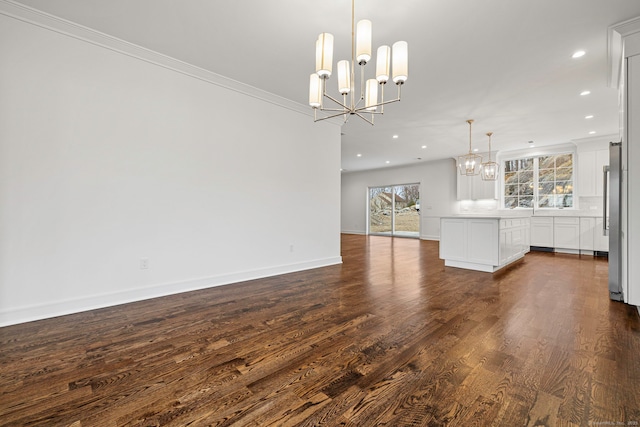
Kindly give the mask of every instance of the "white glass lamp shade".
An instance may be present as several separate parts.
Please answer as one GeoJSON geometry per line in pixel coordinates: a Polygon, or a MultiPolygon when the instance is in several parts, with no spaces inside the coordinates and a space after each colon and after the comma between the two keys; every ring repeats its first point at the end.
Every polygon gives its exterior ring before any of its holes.
{"type": "Polygon", "coordinates": [[[316,42],[316,73],[323,78],[329,78],[332,72],[333,50],[333,35],[329,33],[321,33],[316,42]]]}
{"type": "Polygon", "coordinates": [[[372,25],[371,21],[367,20],[362,20],[357,23],[356,28],[356,59],[359,64],[362,65],[366,64],[371,58],[371,49],[372,29],[372,25]]]}
{"type": "Polygon", "coordinates": [[[489,181],[495,181],[498,179],[499,171],[499,164],[495,162],[488,162],[482,163],[481,176],[482,180],[489,181]]]}
{"type": "Polygon", "coordinates": [[[313,108],[322,108],[322,83],[320,78],[317,73],[313,73],[310,75],[309,96],[309,105],[313,108]]]}
{"type": "Polygon", "coordinates": [[[365,106],[368,111],[375,111],[377,107],[376,107],[378,95],[377,96],[378,90],[378,81],[375,79],[369,79],[366,83],[365,102],[365,106]]]}
{"type": "Polygon", "coordinates": [[[466,155],[458,157],[458,167],[461,175],[465,175],[470,176],[478,175],[480,172],[482,161],[482,156],[470,153],[466,155]]]}
{"type": "Polygon", "coordinates": [[[408,43],[405,41],[399,41],[394,43],[392,47],[392,60],[393,78],[393,82],[397,84],[402,84],[407,81],[408,75],[408,43]]]}
{"type": "Polygon", "coordinates": [[[381,83],[386,83],[388,80],[390,75],[391,55],[391,47],[384,45],[377,48],[376,67],[376,80],[381,83]]]}
{"type": "Polygon", "coordinates": [[[349,61],[347,60],[342,60],[337,63],[339,92],[344,95],[344,94],[348,94],[351,90],[351,83],[349,61]]]}

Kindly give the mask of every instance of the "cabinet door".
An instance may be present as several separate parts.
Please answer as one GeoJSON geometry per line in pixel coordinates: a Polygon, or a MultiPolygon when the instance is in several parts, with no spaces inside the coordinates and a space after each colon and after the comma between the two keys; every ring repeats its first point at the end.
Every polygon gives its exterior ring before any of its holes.
{"type": "Polygon", "coordinates": [[[599,217],[595,219],[595,224],[593,232],[594,232],[593,236],[594,242],[594,250],[598,251],[607,252],[609,251],[609,239],[608,235],[604,235],[603,230],[603,217],[599,217]]]}
{"type": "Polygon", "coordinates": [[[513,229],[511,239],[512,248],[512,253],[513,257],[517,257],[524,253],[525,253],[524,244],[525,246],[524,227],[520,226],[513,229]]]}
{"type": "Polygon", "coordinates": [[[496,199],[496,181],[484,181],[480,176],[476,176],[471,178],[472,184],[472,192],[471,197],[473,200],[490,199],[496,199]]]}
{"type": "Polygon", "coordinates": [[[596,155],[596,151],[587,151],[578,153],[578,191],[580,196],[597,196],[596,189],[597,182],[595,174],[596,155]]]}
{"type": "Polygon", "coordinates": [[[499,234],[498,221],[494,220],[480,219],[469,219],[467,222],[467,234],[466,238],[468,242],[467,247],[467,261],[480,264],[495,265],[499,265],[499,234]]]}
{"type": "Polygon", "coordinates": [[[579,249],[579,218],[575,217],[554,217],[554,240],[555,248],[566,249],[579,249]]]}
{"type": "Polygon", "coordinates": [[[511,237],[510,235],[508,236],[507,230],[501,229],[499,235],[500,233],[500,240],[499,247],[500,245],[499,254],[499,264],[502,265],[506,263],[508,258],[508,248],[509,244],[507,241],[507,237],[511,237]]]}
{"type": "Polygon", "coordinates": [[[441,235],[439,248],[440,250],[440,258],[444,259],[460,261],[466,261],[467,255],[467,222],[463,219],[441,218],[441,235]]]}
{"type": "Polygon", "coordinates": [[[523,228],[524,248],[523,247],[524,253],[528,253],[530,251],[531,241],[531,232],[530,221],[528,218],[524,218],[522,224],[523,228]]]}
{"type": "Polygon", "coordinates": [[[530,246],[545,247],[554,247],[554,226],[552,216],[547,218],[531,218],[530,246]]]}
{"type": "Polygon", "coordinates": [[[472,177],[460,174],[456,168],[457,182],[457,200],[469,200],[472,198],[471,191],[472,191],[471,182],[472,177]]]}
{"type": "Polygon", "coordinates": [[[594,250],[594,238],[595,218],[582,217],[580,220],[580,233],[579,246],[581,250],[594,250]]]}

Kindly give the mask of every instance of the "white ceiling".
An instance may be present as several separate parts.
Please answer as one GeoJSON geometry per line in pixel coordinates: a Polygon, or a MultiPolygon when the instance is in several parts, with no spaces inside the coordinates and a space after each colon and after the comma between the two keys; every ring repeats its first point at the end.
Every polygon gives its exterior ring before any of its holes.
{"type": "MultiPolygon", "coordinates": [[[[403,101],[385,107],[385,116],[376,116],[374,127],[354,117],[342,129],[342,168],[349,171],[386,167],[462,155],[468,151],[468,119],[474,119],[473,145],[486,152],[488,141],[485,133],[493,130],[492,147],[501,151],[526,148],[530,140],[541,146],[573,141],[579,143],[598,136],[618,137],[619,129],[617,90],[607,87],[607,27],[640,16],[640,0],[371,0],[356,0],[356,20],[368,18],[373,22],[373,47],[401,40],[409,42],[409,78],[403,89],[403,101]],[[586,50],[584,58],[571,59],[574,50],[586,50]],[[579,96],[584,89],[592,92],[587,96],[579,96]]],[[[315,40],[320,32],[335,34],[335,61],[350,57],[351,2],[347,0],[102,0],[20,0],[21,3],[306,105],[308,100],[308,79],[315,66],[315,40]]],[[[394,93],[395,85],[387,85],[387,93],[394,93]]],[[[247,111],[248,120],[260,111],[247,111]]],[[[373,66],[368,66],[368,77],[373,77],[373,66]]],[[[328,84],[338,85],[333,77],[328,84]]]]}

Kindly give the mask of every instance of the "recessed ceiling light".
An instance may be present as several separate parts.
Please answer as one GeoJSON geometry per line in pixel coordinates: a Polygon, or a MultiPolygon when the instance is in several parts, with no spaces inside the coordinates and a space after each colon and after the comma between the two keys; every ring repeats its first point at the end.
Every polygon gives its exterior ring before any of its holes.
{"type": "Polygon", "coordinates": [[[480,149],[477,148],[473,149],[473,152],[478,152],[479,150],[480,149]]]}
{"type": "Polygon", "coordinates": [[[384,163],[388,164],[391,162],[388,160],[384,163]]]}
{"type": "Polygon", "coordinates": [[[590,131],[589,134],[596,134],[596,131],[590,131]]]}
{"type": "Polygon", "coordinates": [[[362,154],[358,153],[357,156],[358,157],[362,157],[362,154]]]}
{"type": "Polygon", "coordinates": [[[575,52],[574,52],[572,56],[573,59],[579,58],[585,55],[586,52],[583,50],[579,50],[575,52]]]}
{"type": "Polygon", "coordinates": [[[588,90],[584,90],[586,91],[582,91],[580,94],[581,96],[585,96],[590,94],[591,92],[588,90]]]}
{"type": "Polygon", "coordinates": [[[591,119],[595,116],[593,115],[589,115],[585,116],[585,119],[591,119]]]}
{"type": "Polygon", "coordinates": [[[423,146],[420,148],[425,149],[427,148],[427,145],[421,145],[423,146]]]}
{"type": "Polygon", "coordinates": [[[400,136],[397,135],[393,135],[393,139],[396,139],[400,136]]]}

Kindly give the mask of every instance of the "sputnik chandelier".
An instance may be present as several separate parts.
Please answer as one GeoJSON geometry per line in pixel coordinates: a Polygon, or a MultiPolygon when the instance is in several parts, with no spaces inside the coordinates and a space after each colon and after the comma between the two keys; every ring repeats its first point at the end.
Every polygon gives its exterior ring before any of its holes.
{"type": "Polygon", "coordinates": [[[372,125],[374,124],[374,115],[384,113],[384,105],[395,102],[400,101],[402,85],[406,82],[408,75],[408,45],[406,41],[398,41],[391,47],[384,45],[377,48],[376,69],[376,78],[365,80],[365,67],[371,58],[372,23],[368,20],[360,20],[355,26],[355,0],[352,0],[351,15],[352,19],[351,46],[351,60],[342,60],[337,62],[338,90],[342,96],[342,100],[337,99],[328,94],[326,90],[327,82],[332,74],[333,62],[333,35],[329,33],[321,33],[316,42],[316,72],[310,75],[309,104],[314,109],[314,121],[325,120],[343,115],[346,123],[351,115],[356,115],[372,125]],[[391,76],[398,89],[397,98],[384,101],[384,87],[391,76]],[[360,96],[356,98],[355,89],[355,68],[356,62],[360,67],[360,96]],[[323,102],[325,98],[335,103],[337,107],[325,108],[323,102]],[[327,112],[326,116],[318,117],[318,111],[327,112]]]}

